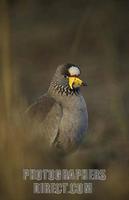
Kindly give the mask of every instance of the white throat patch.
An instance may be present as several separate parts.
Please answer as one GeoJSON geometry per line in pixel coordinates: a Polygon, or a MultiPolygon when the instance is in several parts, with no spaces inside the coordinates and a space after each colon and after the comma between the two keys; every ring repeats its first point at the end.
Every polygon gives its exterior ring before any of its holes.
{"type": "Polygon", "coordinates": [[[80,71],[78,67],[72,66],[69,68],[69,72],[71,76],[79,76],[80,75],[80,71]]]}

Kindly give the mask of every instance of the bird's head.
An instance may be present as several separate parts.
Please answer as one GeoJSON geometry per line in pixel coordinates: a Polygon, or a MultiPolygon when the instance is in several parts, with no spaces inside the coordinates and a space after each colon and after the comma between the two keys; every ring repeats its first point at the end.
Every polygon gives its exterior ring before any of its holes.
{"type": "Polygon", "coordinates": [[[87,86],[87,82],[83,82],[80,78],[80,76],[81,72],[80,67],[79,65],[71,64],[61,64],[63,65],[58,66],[55,74],[53,79],[53,83],[59,92],[63,93],[65,92],[67,94],[73,94],[79,91],[81,86],[87,86]]]}

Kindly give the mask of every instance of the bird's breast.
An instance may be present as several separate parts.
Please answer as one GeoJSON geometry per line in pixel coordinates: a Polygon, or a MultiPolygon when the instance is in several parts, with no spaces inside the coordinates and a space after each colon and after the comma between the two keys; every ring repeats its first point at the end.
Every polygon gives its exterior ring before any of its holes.
{"type": "Polygon", "coordinates": [[[59,132],[60,132],[59,141],[66,150],[74,148],[76,148],[76,146],[80,144],[86,132],[86,131],[88,124],[88,117],[86,105],[84,98],[81,96],[76,96],[78,97],[69,99],[69,102],[64,102],[66,103],[66,107],[64,104],[63,109],[63,113],[62,118],[60,123],[59,132]]]}

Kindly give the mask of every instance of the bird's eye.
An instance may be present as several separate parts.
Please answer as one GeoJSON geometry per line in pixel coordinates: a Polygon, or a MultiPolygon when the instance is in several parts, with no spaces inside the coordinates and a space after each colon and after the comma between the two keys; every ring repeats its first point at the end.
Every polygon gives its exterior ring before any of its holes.
{"type": "Polygon", "coordinates": [[[68,77],[65,73],[64,77],[67,78],[68,77]]]}

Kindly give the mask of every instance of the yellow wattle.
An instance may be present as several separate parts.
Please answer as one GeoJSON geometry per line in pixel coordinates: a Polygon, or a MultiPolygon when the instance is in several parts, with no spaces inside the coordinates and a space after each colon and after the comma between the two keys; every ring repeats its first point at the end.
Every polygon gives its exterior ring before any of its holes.
{"type": "Polygon", "coordinates": [[[76,77],[69,77],[69,85],[72,90],[73,88],[73,84],[75,88],[78,87],[80,87],[82,84],[84,82],[80,79],[76,77]]]}

